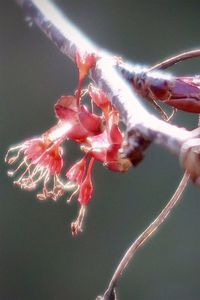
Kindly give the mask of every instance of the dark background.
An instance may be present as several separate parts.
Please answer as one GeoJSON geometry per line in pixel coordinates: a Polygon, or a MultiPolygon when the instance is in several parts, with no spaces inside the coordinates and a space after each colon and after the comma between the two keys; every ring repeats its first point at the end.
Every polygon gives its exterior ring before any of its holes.
{"type": "MultiPolygon", "coordinates": [[[[8,147],[32,136],[39,135],[55,123],[53,106],[57,98],[64,93],[72,93],[76,86],[77,72],[72,62],[61,54],[36,26],[29,27],[21,10],[13,1],[0,0],[0,154],[1,158],[0,189],[0,300],[86,300],[93,299],[103,291],[114,269],[125,250],[135,238],[159,212],[175,189],[183,172],[176,157],[159,147],[154,145],[148,150],[144,161],[136,168],[123,175],[110,172],[99,165],[95,167],[94,176],[95,190],[88,214],[84,233],[74,240],[70,233],[70,224],[77,214],[77,203],[67,207],[65,202],[66,196],[56,203],[49,201],[40,203],[35,196],[35,192],[27,192],[14,187],[6,174],[7,168],[3,162],[5,153],[8,147]]],[[[200,1],[144,0],[126,0],[122,1],[110,0],[82,1],[56,0],[57,4],[70,19],[76,24],[93,40],[100,45],[132,61],[149,65],[178,52],[200,47],[200,1]]],[[[137,255],[120,282],[119,291],[120,299],[125,300],[131,299],[144,300],[186,299],[195,300],[200,299],[200,190],[190,184],[180,204],[166,223],[137,255]]],[[[194,74],[200,72],[200,58],[172,68],[172,72],[179,74],[194,74]]],[[[192,114],[178,113],[174,123],[193,129],[198,119],[192,114]]],[[[74,145],[66,145],[66,159],[69,165],[80,156],[74,145]]]]}

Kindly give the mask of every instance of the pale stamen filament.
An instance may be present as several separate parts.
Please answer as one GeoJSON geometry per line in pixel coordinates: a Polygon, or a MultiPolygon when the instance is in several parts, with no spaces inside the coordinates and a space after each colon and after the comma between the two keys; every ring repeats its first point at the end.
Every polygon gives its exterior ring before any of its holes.
{"type": "Polygon", "coordinates": [[[70,203],[71,203],[72,200],[77,193],[78,193],[80,186],[77,187],[77,188],[70,196],[67,200],[68,205],[70,203]]]}
{"type": "Polygon", "coordinates": [[[16,170],[15,168],[14,174],[20,169],[23,164],[27,165],[26,166],[26,169],[25,170],[21,175],[18,180],[14,181],[14,184],[18,184],[20,183],[27,172],[30,174],[29,170],[30,172],[31,163],[30,165],[27,161],[27,158],[25,157],[22,162],[17,168],[16,170]]]}
{"type": "Polygon", "coordinates": [[[60,179],[58,175],[56,173],[55,177],[56,175],[56,179],[59,184],[66,190],[71,190],[75,188],[76,186],[77,188],[77,184],[69,181],[67,183],[63,183],[60,179]]]}
{"type": "Polygon", "coordinates": [[[14,176],[17,171],[25,164],[26,164],[26,159],[24,158],[21,163],[17,166],[15,170],[10,170],[7,172],[8,176],[12,177],[13,176],[14,176]]]}
{"type": "MultiPolygon", "coordinates": [[[[32,176],[32,178],[30,176],[30,179],[32,179],[32,184],[34,185],[34,188],[39,181],[40,181],[47,175],[48,171],[49,170],[43,169],[42,169],[37,172],[39,172],[38,177],[37,179],[37,176],[34,180],[32,176]]],[[[37,175],[36,173],[35,175],[37,175]]]]}
{"type": "MultiPolygon", "coordinates": [[[[14,147],[13,147],[8,150],[5,157],[5,162],[8,162],[9,164],[9,161],[12,157],[9,159],[8,158],[8,157],[10,153],[10,152],[14,152],[19,149],[18,153],[17,151],[17,156],[19,152],[20,153],[23,149],[24,151],[25,147],[21,145],[19,145],[14,147]]],[[[12,161],[11,164],[13,163],[12,161]]]]}

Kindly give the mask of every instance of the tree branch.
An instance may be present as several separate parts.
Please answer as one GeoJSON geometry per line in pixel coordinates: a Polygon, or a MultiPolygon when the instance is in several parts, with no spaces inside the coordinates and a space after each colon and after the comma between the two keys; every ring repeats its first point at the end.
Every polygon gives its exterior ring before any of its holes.
{"type": "MultiPolygon", "coordinates": [[[[90,73],[91,79],[95,81],[99,87],[103,89],[108,95],[111,101],[115,106],[119,112],[121,117],[127,128],[127,142],[124,150],[125,154],[133,157],[139,155],[141,160],[143,151],[147,148],[151,141],[163,146],[169,150],[179,155],[182,144],[192,136],[186,129],[177,127],[160,120],[148,112],[142,105],[138,96],[132,90],[129,86],[118,73],[115,68],[116,64],[116,60],[109,54],[104,51],[97,50],[99,48],[86,38],[49,0],[15,0],[23,9],[26,15],[34,21],[35,23],[58,48],[64,54],[74,61],[76,52],[79,51],[89,53],[97,53],[98,57],[98,61],[96,65],[90,73]]],[[[137,160],[133,159],[133,163],[137,165],[137,160]]]]}

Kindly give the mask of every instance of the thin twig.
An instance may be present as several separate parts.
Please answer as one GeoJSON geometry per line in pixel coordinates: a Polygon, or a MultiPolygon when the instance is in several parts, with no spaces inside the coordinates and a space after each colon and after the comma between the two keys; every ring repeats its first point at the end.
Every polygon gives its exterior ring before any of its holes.
{"type": "Polygon", "coordinates": [[[200,49],[196,49],[196,50],[189,51],[182,53],[179,54],[165,60],[159,63],[154,65],[148,69],[148,73],[149,72],[156,70],[163,70],[170,67],[171,66],[181,62],[185,60],[192,59],[196,57],[200,57],[200,49]]]}
{"type": "Polygon", "coordinates": [[[157,76],[162,78],[163,74],[165,74],[165,73],[161,71],[166,69],[174,65],[189,59],[200,57],[200,49],[196,49],[196,50],[189,51],[178,54],[171,57],[154,65],[150,67],[146,66],[139,66],[131,63],[127,63],[123,61],[118,62],[117,66],[116,66],[122,75],[128,82],[134,77],[135,73],[141,72],[148,73],[156,71],[157,76]]]}
{"type": "Polygon", "coordinates": [[[47,0],[15,0],[16,3],[21,6],[24,11],[27,18],[35,23],[44,33],[57,47],[61,52],[75,62],[75,57],[76,51],[81,50],[87,53],[97,53],[97,49],[94,43],[89,40],[82,32],[73,25],[70,21],[51,1],[47,0]]]}
{"type": "Polygon", "coordinates": [[[113,290],[114,290],[119,279],[127,266],[137,251],[152,235],[152,234],[156,232],[160,226],[166,219],[169,215],[174,207],[181,198],[181,196],[183,193],[187,185],[190,175],[186,172],[185,172],[180,183],[175,192],[167,204],[161,212],[156,218],[142,233],[133,243],[129,248],[123,257],[116,269],[114,273],[106,291],[103,297],[98,299],[106,300],[110,300],[110,295],[113,295],[113,290]]]}

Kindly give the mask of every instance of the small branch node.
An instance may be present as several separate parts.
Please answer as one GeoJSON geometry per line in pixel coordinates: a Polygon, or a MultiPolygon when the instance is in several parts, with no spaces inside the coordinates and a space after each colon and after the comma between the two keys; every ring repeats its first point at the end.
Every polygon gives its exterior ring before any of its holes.
{"type": "Polygon", "coordinates": [[[116,294],[116,290],[113,288],[108,288],[104,294],[103,296],[97,296],[96,300],[118,300],[116,294]]]}

